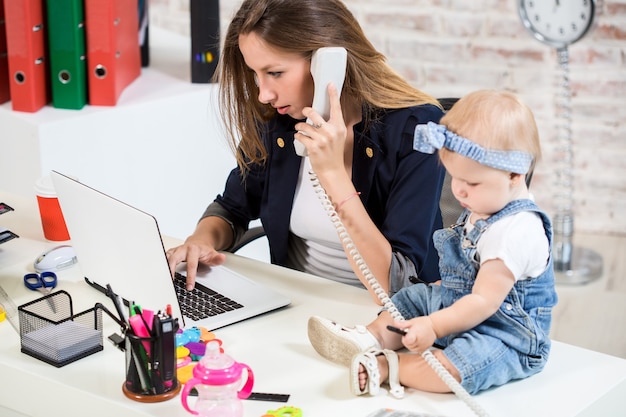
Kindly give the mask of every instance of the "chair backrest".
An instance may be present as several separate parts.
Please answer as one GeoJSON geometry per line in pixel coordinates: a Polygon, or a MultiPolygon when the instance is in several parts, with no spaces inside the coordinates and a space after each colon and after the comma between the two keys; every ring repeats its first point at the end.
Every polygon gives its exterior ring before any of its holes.
{"type": "MultiPolygon", "coordinates": [[[[440,208],[444,227],[448,227],[456,223],[463,211],[463,207],[458,202],[453,195],[451,187],[451,177],[447,171],[446,171],[440,199],[440,208]]],[[[458,100],[458,98],[440,98],[438,100],[446,113],[458,100]]]]}
{"type": "Polygon", "coordinates": [[[443,223],[443,227],[448,227],[456,223],[463,211],[463,207],[459,203],[453,195],[451,187],[451,177],[447,171],[446,172],[439,202],[443,223]]]}

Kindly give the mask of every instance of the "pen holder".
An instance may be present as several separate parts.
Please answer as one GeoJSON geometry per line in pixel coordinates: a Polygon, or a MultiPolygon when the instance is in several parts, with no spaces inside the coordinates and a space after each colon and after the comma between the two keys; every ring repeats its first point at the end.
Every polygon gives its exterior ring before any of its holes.
{"type": "MultiPolygon", "coordinates": [[[[136,401],[148,403],[166,401],[176,396],[181,391],[181,383],[177,380],[176,369],[176,362],[174,338],[163,337],[163,335],[140,337],[130,331],[125,334],[125,355],[126,379],[122,388],[124,394],[129,398],[136,401]]],[[[178,328],[176,321],[172,321],[171,335],[175,334],[178,328]]]]}
{"type": "Polygon", "coordinates": [[[102,311],[96,307],[74,314],[71,296],[66,291],[60,290],[17,307],[18,311],[20,330],[21,352],[41,360],[57,367],[61,367],[82,358],[103,350],[102,323],[102,311]]]}

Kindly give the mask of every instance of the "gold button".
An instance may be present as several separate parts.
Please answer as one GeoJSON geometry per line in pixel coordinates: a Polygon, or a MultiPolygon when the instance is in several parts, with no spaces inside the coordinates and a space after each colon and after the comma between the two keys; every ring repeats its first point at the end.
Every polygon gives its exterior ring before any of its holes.
{"type": "Polygon", "coordinates": [[[367,147],[366,150],[366,155],[370,158],[372,158],[374,153],[372,148],[371,147],[367,147]]]}
{"type": "Polygon", "coordinates": [[[277,141],[278,146],[281,148],[283,148],[285,145],[284,139],[282,138],[278,138],[277,141]]]}

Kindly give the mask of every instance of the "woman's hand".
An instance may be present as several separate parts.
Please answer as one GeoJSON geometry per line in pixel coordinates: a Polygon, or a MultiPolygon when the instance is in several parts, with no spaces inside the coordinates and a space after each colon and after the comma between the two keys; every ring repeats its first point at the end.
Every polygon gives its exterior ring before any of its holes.
{"type": "Polygon", "coordinates": [[[187,238],[182,245],[167,250],[166,253],[170,270],[173,278],[177,265],[183,262],[187,263],[186,269],[187,277],[186,281],[188,291],[194,288],[197,269],[200,263],[210,266],[214,266],[223,264],[226,256],[218,251],[216,247],[224,248],[228,246],[233,237],[230,227],[222,218],[210,216],[212,217],[206,217],[199,222],[193,234],[187,238]]]}
{"type": "Polygon", "coordinates": [[[314,171],[319,177],[334,172],[345,171],[344,164],[344,153],[347,129],[343,117],[341,105],[336,87],[331,83],[328,88],[330,103],[330,117],[328,121],[325,121],[322,116],[310,107],[303,108],[303,115],[310,119],[314,125],[302,122],[295,125],[297,131],[294,137],[298,140],[306,147],[314,171]]]}
{"type": "Polygon", "coordinates": [[[200,239],[192,235],[181,245],[170,249],[166,251],[169,267],[173,277],[177,265],[182,262],[186,262],[186,282],[187,290],[194,289],[196,273],[199,263],[205,264],[209,266],[214,266],[223,264],[225,260],[225,255],[215,250],[213,246],[204,242],[200,239]]]}

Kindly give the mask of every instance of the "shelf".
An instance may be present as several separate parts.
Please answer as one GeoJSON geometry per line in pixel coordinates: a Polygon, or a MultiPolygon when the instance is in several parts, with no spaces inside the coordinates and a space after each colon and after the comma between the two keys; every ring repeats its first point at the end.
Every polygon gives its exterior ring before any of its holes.
{"type": "Polygon", "coordinates": [[[77,177],[83,182],[152,214],[158,219],[163,233],[182,238],[190,233],[206,205],[222,190],[225,179],[235,162],[223,135],[214,102],[217,90],[215,84],[191,84],[190,79],[190,38],[151,27],[151,64],[142,70],[142,75],[125,89],[116,106],[87,106],[81,110],[56,109],[49,105],[35,113],[12,112],[10,102],[0,105],[0,188],[8,192],[34,198],[34,186],[36,179],[54,169],[77,177]]]}

